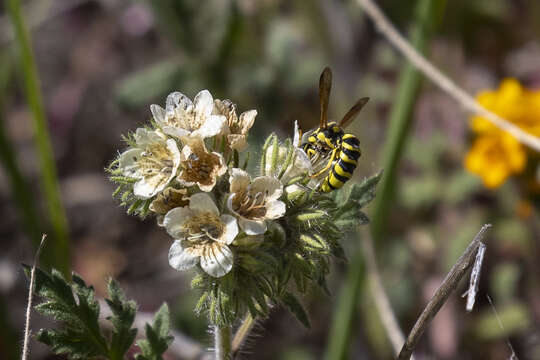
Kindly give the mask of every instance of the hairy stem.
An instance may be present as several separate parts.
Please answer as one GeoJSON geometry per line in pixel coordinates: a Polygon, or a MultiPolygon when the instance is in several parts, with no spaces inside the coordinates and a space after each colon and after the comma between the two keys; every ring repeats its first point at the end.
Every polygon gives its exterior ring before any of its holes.
{"type": "Polygon", "coordinates": [[[42,248],[46,239],[46,234],[43,234],[42,238],[35,255],[33,265],[31,270],[30,279],[29,289],[28,300],[25,319],[25,327],[24,334],[23,349],[22,353],[21,360],[27,360],[28,358],[29,351],[30,327],[30,321],[34,290],[35,274],[36,268],[42,248]]]}
{"type": "Polygon", "coordinates": [[[243,321],[241,325],[238,329],[232,341],[232,352],[233,358],[237,354],[242,347],[246,340],[249,334],[253,328],[256,322],[256,320],[248,313],[243,321]]]}
{"type": "Polygon", "coordinates": [[[214,342],[215,360],[232,360],[231,332],[231,326],[222,327],[216,326],[214,328],[214,342]]]}

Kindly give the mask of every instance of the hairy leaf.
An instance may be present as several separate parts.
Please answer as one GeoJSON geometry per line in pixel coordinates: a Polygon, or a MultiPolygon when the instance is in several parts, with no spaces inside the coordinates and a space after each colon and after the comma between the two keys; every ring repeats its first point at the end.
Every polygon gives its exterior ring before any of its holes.
{"type": "Polygon", "coordinates": [[[288,309],[305,327],[309,328],[311,327],[309,319],[307,314],[305,310],[300,302],[293,294],[289,292],[285,292],[282,298],[282,302],[288,309]]]}
{"type": "Polygon", "coordinates": [[[141,353],[136,355],[134,359],[141,360],[161,360],[164,353],[172,342],[174,338],[169,334],[170,328],[169,310],[167,304],[163,304],[156,314],[152,325],[146,324],[145,329],[146,335],[146,339],[138,340],[137,345],[141,348],[141,353]]]}

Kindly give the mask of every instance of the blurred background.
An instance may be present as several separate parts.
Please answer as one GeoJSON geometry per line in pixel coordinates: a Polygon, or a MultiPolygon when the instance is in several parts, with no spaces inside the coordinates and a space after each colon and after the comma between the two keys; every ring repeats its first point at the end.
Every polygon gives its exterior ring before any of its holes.
{"type": "MultiPolygon", "coordinates": [[[[41,263],[67,270],[68,264],[104,297],[107,277],[115,277],[143,312],[154,312],[164,300],[170,304],[175,329],[206,346],[211,346],[205,318],[196,316],[192,310],[197,297],[189,288],[190,274],[173,271],[166,260],[171,238],[151,220],[142,221],[125,213],[111,197],[113,188],[103,170],[124,146],[120,137],[150,119],[149,104],[163,105],[167,94],[177,89],[192,98],[200,89],[209,89],[216,99],[232,98],[240,112],[257,108],[258,116],[250,134],[251,152],[256,152],[266,135],[275,130],[281,137],[292,136],[294,119],[306,130],[318,123],[318,78],[325,65],[333,68],[334,80],[329,110],[331,118],[339,119],[359,97],[368,96],[372,99],[348,130],[361,140],[363,155],[355,175],[356,182],[385,168],[384,196],[367,209],[374,220],[376,251],[383,282],[402,328],[406,334],[441,280],[483,224],[492,223],[476,309],[468,314],[460,295],[466,288],[465,281],[441,310],[422,339],[417,354],[434,359],[508,359],[510,341],[520,359],[540,359],[540,255],[538,205],[537,155],[524,147],[514,150],[525,163],[503,172],[503,182],[486,184],[491,162],[511,157],[502,149],[474,150],[473,143],[486,134],[470,129],[469,116],[447,95],[417,74],[375,29],[355,0],[324,1],[246,0],[171,0],[149,1],[101,0],[22,1],[22,12],[31,35],[47,125],[49,129],[67,227],[51,211],[50,188],[44,191],[40,149],[36,146],[33,116],[23,81],[28,72],[5,4],[0,4],[0,239],[0,359],[16,358],[21,344],[27,285],[20,263],[30,263],[42,232],[50,234],[41,263]],[[505,327],[500,328],[484,294],[490,295],[505,327]],[[465,158],[476,153],[476,166],[465,166],[465,158]]],[[[533,97],[540,88],[540,2],[533,0],[422,0],[386,1],[377,2],[392,21],[441,69],[473,95],[486,90],[497,92],[502,79],[513,78],[533,97]]],[[[303,301],[311,316],[312,328],[307,329],[279,307],[256,330],[244,359],[320,359],[331,337],[330,328],[349,264],[336,263],[329,281],[331,297],[314,288],[303,301]]],[[[361,279],[351,322],[347,359],[392,359],[392,349],[377,314],[366,282],[361,279]]],[[[529,108],[520,107],[529,121],[540,126],[540,99],[529,108]]],[[[56,359],[47,348],[33,341],[30,356],[34,359],[56,359]]],[[[350,234],[344,241],[350,259],[361,247],[358,234],[350,234]]],[[[32,320],[34,330],[50,324],[37,313],[32,320]]],[[[180,353],[169,353],[168,359],[187,358],[180,353]]]]}

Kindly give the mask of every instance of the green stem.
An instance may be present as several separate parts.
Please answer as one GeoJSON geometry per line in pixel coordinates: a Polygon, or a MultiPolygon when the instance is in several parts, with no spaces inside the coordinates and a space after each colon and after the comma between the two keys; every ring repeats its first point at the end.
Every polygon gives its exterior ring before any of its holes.
{"type": "Polygon", "coordinates": [[[24,78],[26,96],[33,115],[34,136],[41,168],[41,182],[46,199],[54,233],[54,241],[53,246],[54,258],[58,260],[54,266],[67,275],[69,271],[69,256],[68,227],[65,212],[61,201],[53,152],[46,121],[36,64],[31,46],[30,36],[24,23],[19,0],[7,0],[7,9],[12,21],[17,42],[19,47],[24,78]]]}
{"type": "Polygon", "coordinates": [[[214,342],[215,360],[231,360],[232,358],[231,326],[222,327],[216,326],[214,328],[214,342]]]}
{"type": "Polygon", "coordinates": [[[352,328],[353,320],[355,316],[356,301],[364,276],[364,264],[358,253],[351,260],[348,273],[338,299],[337,304],[330,331],[329,341],[324,358],[328,360],[338,360],[347,358],[348,347],[350,339],[350,335],[352,328]]]}
{"type": "MultiPolygon", "coordinates": [[[[380,242],[386,228],[389,206],[393,199],[394,194],[395,176],[412,122],[412,115],[417,96],[422,82],[422,76],[411,63],[406,63],[400,74],[396,98],[390,114],[388,133],[382,153],[382,163],[384,174],[377,188],[377,196],[374,200],[371,224],[371,229],[375,242],[380,242]]],[[[411,43],[420,53],[425,54],[439,15],[447,0],[419,0],[416,7],[414,24],[411,30],[411,43]]]]}
{"type": "MultiPolygon", "coordinates": [[[[5,90],[7,83],[1,79],[0,82],[0,160],[8,177],[11,187],[13,199],[17,205],[21,219],[21,223],[22,227],[36,247],[39,245],[41,236],[40,230],[39,217],[36,208],[26,181],[18,165],[16,158],[16,154],[6,131],[6,124],[3,117],[3,100],[5,94],[5,90]]],[[[4,62],[0,66],[6,65],[4,62]]]]}
{"type": "MultiPolygon", "coordinates": [[[[374,201],[374,210],[371,223],[372,234],[378,241],[386,228],[388,207],[392,199],[392,194],[396,170],[407,137],[411,122],[411,114],[421,82],[420,73],[408,62],[401,71],[396,98],[391,114],[387,139],[384,146],[382,163],[384,171],[382,179],[377,188],[377,196],[374,201]]],[[[352,258],[343,288],[341,292],[338,305],[329,336],[329,342],[326,359],[342,359],[347,358],[349,340],[352,332],[352,322],[355,317],[356,308],[358,303],[358,297],[364,276],[364,269],[361,251],[360,248],[352,258]]],[[[423,54],[428,44],[436,21],[446,0],[418,0],[411,32],[411,41],[413,46],[423,54]]]]}

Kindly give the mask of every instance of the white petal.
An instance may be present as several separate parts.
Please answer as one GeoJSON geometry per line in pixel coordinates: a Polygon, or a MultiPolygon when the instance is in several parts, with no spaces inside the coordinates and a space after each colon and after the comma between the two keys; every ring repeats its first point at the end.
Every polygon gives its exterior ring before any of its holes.
{"type": "Polygon", "coordinates": [[[224,224],[224,232],[222,236],[221,237],[227,245],[232,243],[238,234],[239,230],[238,229],[237,220],[233,216],[224,214],[225,215],[221,215],[221,220],[224,224]]]}
{"type": "Polygon", "coordinates": [[[212,115],[207,117],[201,127],[193,132],[193,136],[198,136],[202,138],[206,138],[215,136],[221,133],[224,134],[226,126],[226,120],[225,116],[217,115],[212,115]]]}
{"type": "Polygon", "coordinates": [[[173,137],[181,139],[185,137],[190,135],[190,131],[185,129],[175,127],[167,125],[163,125],[162,129],[164,133],[173,137]]]}
{"type": "Polygon", "coordinates": [[[184,236],[184,230],[183,226],[193,215],[194,217],[194,212],[190,208],[186,206],[172,209],[166,214],[163,220],[163,225],[171,236],[176,239],[182,239],[184,236]]]}
{"type": "Polygon", "coordinates": [[[267,203],[266,210],[265,218],[270,219],[276,219],[281,217],[285,214],[286,210],[286,206],[284,202],[276,200],[267,203]]]}
{"type": "Polygon", "coordinates": [[[279,198],[282,194],[282,183],[276,178],[269,176],[262,176],[254,179],[250,187],[251,192],[256,193],[260,192],[267,194],[266,199],[273,200],[279,198]]]}
{"type": "Polygon", "coordinates": [[[301,132],[297,120],[295,120],[294,125],[294,130],[293,145],[297,147],[298,147],[301,145],[300,132],[301,132]]]}
{"type": "Polygon", "coordinates": [[[172,159],[173,163],[172,176],[173,178],[175,176],[177,171],[180,164],[180,161],[181,155],[176,142],[172,139],[168,139],[166,143],[167,145],[168,150],[172,153],[172,159]]]}
{"type": "Polygon", "coordinates": [[[282,177],[281,180],[284,183],[286,183],[293,178],[298,176],[307,175],[311,175],[312,166],[311,162],[309,158],[305,152],[301,148],[296,148],[293,161],[291,165],[287,168],[282,177]]]}
{"type": "Polygon", "coordinates": [[[135,196],[140,197],[138,198],[146,199],[150,198],[158,193],[161,189],[148,182],[146,179],[141,179],[135,183],[133,188],[133,192],[135,196]]]}
{"type": "Polygon", "coordinates": [[[215,176],[209,184],[205,184],[197,183],[198,186],[201,191],[206,192],[211,192],[213,189],[216,183],[216,179],[215,176]]]}
{"type": "Polygon", "coordinates": [[[195,96],[194,101],[194,108],[196,116],[200,117],[204,119],[212,114],[214,104],[212,96],[208,90],[202,90],[195,96]]]}
{"type": "Polygon", "coordinates": [[[142,177],[139,171],[139,166],[137,165],[137,161],[139,157],[144,150],[139,148],[131,148],[124,152],[119,156],[119,167],[122,171],[123,175],[127,177],[137,178],[142,177]]]}
{"type": "Polygon", "coordinates": [[[263,234],[266,232],[267,226],[266,228],[266,224],[264,221],[260,221],[250,220],[244,218],[240,218],[239,221],[240,228],[248,235],[254,235],[263,234]]]}
{"type": "Polygon", "coordinates": [[[150,107],[154,120],[160,125],[164,123],[166,118],[166,111],[161,106],[154,104],[153,103],[150,107]]]}
{"type": "Polygon", "coordinates": [[[202,193],[196,193],[198,194],[193,194],[190,198],[189,208],[195,211],[200,212],[209,212],[215,215],[215,216],[219,216],[219,211],[217,207],[212,199],[208,194],[202,193]]]}
{"type": "Polygon", "coordinates": [[[239,120],[241,128],[241,131],[245,134],[253,125],[258,112],[255,110],[250,110],[245,112],[240,115],[239,120]]]}
{"type": "Polygon", "coordinates": [[[228,136],[227,134],[227,141],[231,149],[236,150],[240,152],[246,149],[247,147],[246,135],[233,134],[229,134],[228,136]]]}
{"type": "Polygon", "coordinates": [[[251,181],[250,175],[245,171],[241,169],[237,168],[232,168],[230,172],[231,175],[229,179],[230,185],[230,193],[234,193],[246,190],[249,185],[251,181]]]}
{"type": "Polygon", "coordinates": [[[225,245],[218,243],[213,243],[205,252],[203,256],[201,256],[200,261],[201,266],[205,272],[211,276],[218,278],[223,276],[229,272],[232,268],[234,259],[232,251],[225,245]]]}
{"type": "Polygon", "coordinates": [[[233,208],[233,200],[236,195],[238,195],[235,193],[233,193],[229,195],[227,199],[227,207],[234,215],[239,216],[240,216],[233,208]]]}
{"type": "Polygon", "coordinates": [[[168,256],[170,266],[177,270],[186,270],[195,266],[199,261],[199,256],[196,255],[190,252],[188,248],[184,248],[181,241],[177,240],[171,245],[168,256]]]}
{"type": "Polygon", "coordinates": [[[139,146],[143,147],[150,144],[155,144],[153,143],[164,141],[163,137],[161,136],[162,134],[155,131],[144,129],[146,128],[138,128],[134,136],[136,142],[139,146]]]}
{"type": "Polygon", "coordinates": [[[168,113],[173,112],[178,108],[179,108],[184,110],[193,105],[192,101],[186,96],[183,94],[179,92],[174,92],[170,94],[169,94],[166,100],[166,112],[168,113]]]}

